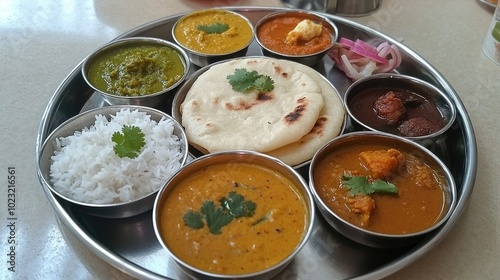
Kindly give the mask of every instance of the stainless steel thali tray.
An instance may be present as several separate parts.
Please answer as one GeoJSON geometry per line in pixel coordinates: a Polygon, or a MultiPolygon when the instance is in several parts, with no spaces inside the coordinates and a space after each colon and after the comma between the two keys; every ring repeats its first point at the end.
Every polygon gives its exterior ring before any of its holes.
{"type": "MultiPolygon", "coordinates": [[[[452,230],[466,206],[474,186],[477,164],[477,156],[475,136],[469,117],[458,95],[442,75],[420,56],[408,48],[387,36],[364,26],[334,15],[323,14],[337,24],[341,37],[367,39],[382,39],[398,46],[403,56],[403,63],[397,68],[397,72],[417,77],[433,84],[448,94],[455,104],[458,114],[453,127],[431,149],[449,166],[458,187],[458,202],[450,218],[441,228],[425,237],[421,242],[413,246],[394,250],[375,249],[359,245],[345,238],[330,228],[318,214],[315,228],[309,241],[292,263],[276,279],[350,279],[375,279],[387,276],[403,268],[421,257],[435,247],[452,230]]],[[[48,188],[43,187],[48,199],[59,219],[80,242],[103,260],[134,277],[142,279],[186,279],[185,275],[178,269],[169,255],[161,247],[154,235],[151,211],[135,217],[123,219],[108,219],[91,216],[55,197],[48,188]]],[[[36,150],[37,155],[45,138],[60,124],[67,119],[87,109],[105,105],[104,101],[86,84],[82,76],[80,63],[66,78],[57,89],[50,100],[42,118],[38,133],[36,150]]],[[[118,37],[150,36],[171,40],[171,27],[182,14],[157,20],[134,29],[118,37]]],[[[316,69],[330,80],[342,95],[351,83],[342,72],[333,67],[333,62],[326,56],[316,69]]],[[[247,7],[225,7],[241,13],[255,23],[264,16],[281,8],[247,7]]],[[[255,42],[249,48],[248,55],[261,55],[260,50],[255,42]]],[[[165,104],[164,108],[160,108],[170,113],[172,104],[165,104]]]]}
{"type": "Polygon", "coordinates": [[[489,6],[494,8],[496,7],[496,3],[493,3],[489,1],[485,0],[481,0],[479,1],[489,6]]]}

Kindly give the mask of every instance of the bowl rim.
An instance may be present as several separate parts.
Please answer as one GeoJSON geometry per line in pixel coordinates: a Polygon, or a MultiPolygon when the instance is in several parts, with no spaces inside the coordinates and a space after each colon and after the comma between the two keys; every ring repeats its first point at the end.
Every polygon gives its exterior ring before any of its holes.
{"type": "Polygon", "coordinates": [[[229,10],[224,9],[219,7],[211,8],[193,11],[186,14],[179,18],[173,25],[171,33],[172,37],[176,44],[186,51],[193,55],[210,58],[210,57],[214,57],[225,56],[237,53],[249,47],[254,40],[255,36],[255,29],[252,23],[247,17],[242,14],[235,11],[229,10]],[[204,53],[190,48],[181,43],[178,39],[175,33],[177,27],[180,22],[194,15],[200,13],[204,12],[219,12],[226,13],[238,16],[246,22],[251,31],[251,36],[247,44],[240,48],[236,50],[229,52],[213,54],[208,53],[204,53]]]}
{"type": "Polygon", "coordinates": [[[324,211],[320,211],[322,215],[326,212],[337,221],[350,228],[368,235],[378,238],[384,238],[401,239],[421,236],[433,231],[442,225],[451,215],[457,203],[457,191],[456,183],[449,169],[440,158],[424,146],[407,138],[392,134],[382,132],[368,131],[356,131],[344,134],[330,141],[316,152],[309,168],[309,186],[312,194],[316,202],[324,211]],[[374,137],[380,139],[387,139],[399,142],[409,147],[413,147],[436,163],[445,179],[449,197],[449,208],[441,215],[440,219],[431,226],[416,232],[401,234],[382,233],[365,229],[349,222],[342,218],[325,203],[318,194],[314,182],[314,170],[323,153],[332,145],[337,142],[346,140],[352,143],[359,137],[374,137]]]}
{"type": "MultiPolygon", "coordinates": [[[[396,73],[380,73],[378,74],[374,74],[357,80],[350,85],[345,92],[343,100],[347,114],[355,122],[359,124],[366,129],[371,131],[390,134],[402,137],[416,141],[434,138],[443,134],[452,126],[455,121],[457,114],[457,109],[450,99],[442,90],[422,79],[407,75],[396,73]],[[352,112],[348,103],[350,97],[354,94],[353,91],[356,87],[366,82],[373,80],[389,80],[389,79],[405,81],[423,86],[431,91],[436,92],[439,96],[446,104],[450,112],[450,115],[445,124],[442,128],[435,132],[430,134],[419,136],[404,136],[395,134],[374,128],[359,120],[352,112]]],[[[393,87],[397,89],[402,87],[393,87]]],[[[442,113],[439,107],[437,108],[442,113]]]]}
{"type": "Polygon", "coordinates": [[[316,12],[304,10],[292,9],[284,10],[273,12],[263,17],[256,23],[255,28],[255,39],[259,46],[270,53],[288,58],[302,58],[311,57],[323,54],[336,44],[338,37],[339,31],[337,25],[333,21],[322,15],[316,12]],[[258,32],[263,23],[271,19],[275,18],[294,14],[301,16],[305,18],[312,18],[316,20],[321,22],[323,26],[327,25],[329,30],[328,30],[331,34],[331,41],[329,45],[324,49],[310,54],[300,55],[286,54],[272,49],[263,44],[259,38],[258,32]]]}
{"type": "Polygon", "coordinates": [[[147,99],[167,93],[171,91],[181,84],[182,84],[189,74],[191,65],[188,55],[182,47],[168,40],[154,37],[149,37],[141,36],[139,37],[132,37],[117,39],[109,42],[99,47],[90,53],[83,61],[81,69],[81,73],[86,83],[95,91],[109,98],[125,100],[147,99]],[[170,48],[177,52],[180,59],[183,64],[184,68],[183,74],[179,80],[167,88],[153,93],[140,96],[125,96],[113,94],[100,89],[93,85],[88,77],[90,69],[89,69],[93,64],[94,60],[100,57],[105,52],[124,46],[141,45],[140,44],[165,46],[170,48]]]}
{"type": "MultiPolygon", "coordinates": [[[[40,178],[41,183],[47,187],[53,193],[64,200],[73,204],[84,207],[98,209],[113,208],[133,204],[148,198],[154,197],[161,187],[161,186],[149,193],[127,202],[111,203],[104,204],[100,203],[92,203],[84,202],[65,196],[55,189],[50,182],[49,173],[42,170],[42,166],[43,156],[50,144],[52,145],[56,138],[66,137],[74,134],[77,130],[74,130],[72,134],[61,136],[57,136],[60,131],[66,127],[71,125],[75,121],[83,117],[90,117],[94,116],[94,120],[91,125],[95,123],[95,116],[101,114],[109,119],[111,114],[112,116],[123,109],[137,110],[141,112],[145,112],[151,116],[151,113],[156,113],[160,118],[165,118],[174,122],[174,130],[176,126],[181,135],[177,135],[180,139],[185,149],[182,153],[182,158],[180,162],[181,169],[185,164],[189,155],[187,149],[187,138],[182,127],[173,117],[162,111],[154,108],[137,105],[111,105],[92,109],[78,114],[68,119],[55,128],[46,138],[42,144],[36,160],[38,177],[40,178]],[[108,110],[114,111],[110,113],[101,113],[108,110]]],[[[49,160],[50,160],[53,154],[47,155],[49,160]]],[[[80,131],[88,125],[77,129],[80,131]]]]}
{"type": "Polygon", "coordinates": [[[248,150],[229,150],[205,155],[194,159],[185,165],[174,174],[159,190],[156,196],[152,212],[152,219],[155,235],[160,244],[183,270],[187,269],[194,272],[207,277],[237,279],[258,276],[278,269],[287,265],[298,254],[308,241],[312,233],[315,224],[316,216],[316,207],[313,196],[307,183],[303,177],[294,169],[279,159],[259,152],[248,150]],[[302,238],[291,252],[283,259],[270,267],[260,270],[243,274],[222,274],[209,272],[190,265],[181,259],[171,251],[162,237],[159,228],[160,211],[166,197],[170,195],[171,189],[177,187],[171,183],[178,177],[181,176],[181,180],[185,178],[183,173],[188,172],[189,168],[201,169],[206,165],[205,162],[213,158],[224,157],[226,156],[238,156],[238,162],[248,162],[262,166],[262,163],[256,163],[242,159],[239,157],[252,158],[258,157],[270,163],[277,165],[285,171],[290,176],[294,177],[302,186],[295,186],[303,191],[298,195],[302,196],[304,205],[308,211],[307,217],[308,221],[304,229],[302,238]]]}

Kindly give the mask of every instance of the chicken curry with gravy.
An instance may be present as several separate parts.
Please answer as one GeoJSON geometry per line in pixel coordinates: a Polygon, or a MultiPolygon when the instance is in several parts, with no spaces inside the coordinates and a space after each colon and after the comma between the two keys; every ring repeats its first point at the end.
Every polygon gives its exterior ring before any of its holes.
{"type": "Polygon", "coordinates": [[[398,149],[377,144],[362,143],[346,147],[337,150],[328,155],[320,161],[314,175],[316,191],[329,208],[347,222],[371,231],[387,234],[406,234],[421,231],[433,225],[442,217],[445,198],[443,186],[444,182],[443,176],[416,156],[410,153],[398,149]]]}

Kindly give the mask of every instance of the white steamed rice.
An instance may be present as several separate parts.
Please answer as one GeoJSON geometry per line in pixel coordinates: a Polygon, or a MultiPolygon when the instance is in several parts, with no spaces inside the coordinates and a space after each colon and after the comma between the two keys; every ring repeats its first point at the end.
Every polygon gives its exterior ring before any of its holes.
{"type": "Polygon", "coordinates": [[[56,140],[56,146],[50,169],[50,174],[54,189],[63,195],[71,199],[82,202],[96,204],[108,204],[132,201],[151,193],[161,187],[171,175],[180,168],[183,154],[181,150],[181,139],[173,134],[174,126],[172,120],[164,118],[157,122],[153,120],[146,113],[128,109],[123,109],[112,116],[110,122],[104,115],[96,115],[94,124],[67,137],[62,137],[56,140]],[[113,150],[114,143],[111,139],[114,132],[121,131],[123,125],[133,125],[139,127],[145,135],[145,145],[138,156],[134,159],[118,157],[113,150]]]}

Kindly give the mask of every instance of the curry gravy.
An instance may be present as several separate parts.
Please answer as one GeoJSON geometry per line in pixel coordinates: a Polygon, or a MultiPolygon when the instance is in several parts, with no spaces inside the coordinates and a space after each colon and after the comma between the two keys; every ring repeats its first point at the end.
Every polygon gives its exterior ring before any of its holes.
{"type": "Polygon", "coordinates": [[[339,215],[343,219],[355,225],[371,231],[388,234],[406,234],[421,231],[435,224],[442,216],[445,202],[443,186],[443,177],[415,156],[403,151],[399,150],[405,159],[403,164],[395,169],[392,174],[386,174],[384,180],[393,183],[398,189],[398,194],[382,194],[376,193],[368,195],[373,199],[375,206],[369,217],[368,221],[363,221],[363,213],[355,213],[350,201],[353,197],[342,183],[342,175],[346,173],[371,177],[373,173],[360,158],[361,152],[387,150],[389,147],[366,143],[359,143],[359,145],[344,147],[333,152],[327,156],[319,163],[314,176],[316,191],[329,208],[339,215]]]}
{"type": "Polygon", "coordinates": [[[407,135],[399,130],[401,123],[407,120],[424,118],[436,126],[436,130],[443,128],[445,124],[445,120],[442,114],[438,108],[434,100],[429,99],[412,91],[402,89],[386,87],[372,87],[364,90],[353,96],[348,105],[354,117],[363,123],[377,130],[403,136],[417,136],[415,135],[407,135]],[[404,117],[395,123],[391,123],[377,115],[374,105],[378,99],[386,94],[392,90],[400,96],[404,104],[404,117]]]}
{"type": "Polygon", "coordinates": [[[271,19],[263,23],[257,32],[257,35],[262,44],[268,48],[277,52],[290,55],[306,55],[316,53],[324,50],[330,45],[332,34],[324,27],[323,27],[320,35],[308,41],[300,41],[294,44],[287,44],[286,40],[288,33],[294,29],[304,18],[300,16],[284,16],[271,19]]]}
{"type": "Polygon", "coordinates": [[[211,165],[191,174],[174,187],[166,200],[160,213],[160,224],[159,229],[165,243],[177,257],[192,266],[209,272],[223,274],[242,274],[254,272],[265,269],[278,263],[288,256],[300,243],[304,235],[308,214],[303,198],[292,183],[287,178],[269,169],[256,164],[242,163],[226,163],[211,165]],[[183,219],[184,214],[190,210],[198,211],[204,202],[211,201],[220,206],[219,201],[231,192],[235,192],[243,196],[246,200],[254,202],[256,206],[254,215],[250,217],[235,218],[227,225],[221,228],[220,234],[211,233],[206,225],[199,229],[194,229],[187,226],[183,219]]]}
{"type": "Polygon", "coordinates": [[[253,29],[245,19],[241,15],[223,10],[202,10],[190,14],[180,19],[173,30],[177,41],[185,47],[193,51],[205,54],[228,54],[242,49],[249,44],[253,37],[253,29]],[[199,26],[211,26],[215,24],[227,24],[228,29],[220,33],[208,33],[199,29],[199,26]]]}

